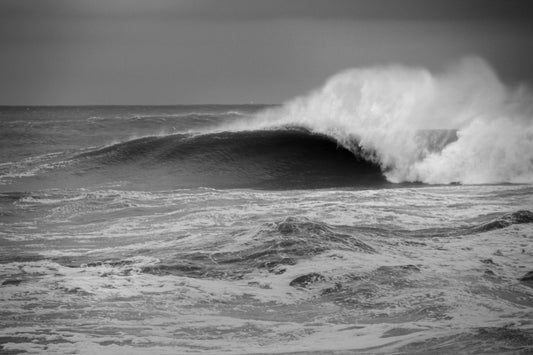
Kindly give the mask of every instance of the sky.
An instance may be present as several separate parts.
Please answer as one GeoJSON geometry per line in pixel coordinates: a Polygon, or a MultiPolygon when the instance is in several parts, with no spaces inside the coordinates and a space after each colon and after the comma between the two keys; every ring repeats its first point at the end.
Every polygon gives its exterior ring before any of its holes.
{"type": "Polygon", "coordinates": [[[329,77],[348,68],[398,63],[410,66],[422,66],[434,71],[442,70],[464,56],[478,55],[486,59],[505,82],[512,85],[533,83],[533,8],[530,0],[182,0],[0,0],[0,105],[89,105],[132,104],[136,105],[281,103],[318,87],[329,77]]]}

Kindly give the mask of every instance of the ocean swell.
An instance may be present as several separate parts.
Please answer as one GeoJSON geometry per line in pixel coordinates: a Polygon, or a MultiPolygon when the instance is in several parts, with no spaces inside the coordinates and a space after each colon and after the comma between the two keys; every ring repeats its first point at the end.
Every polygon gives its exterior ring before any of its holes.
{"type": "Polygon", "coordinates": [[[99,175],[110,180],[136,179],[145,184],[148,180],[155,189],[165,178],[166,187],[179,188],[207,187],[216,188],[251,188],[284,189],[338,187],[377,186],[387,184],[380,167],[368,158],[369,153],[357,148],[357,141],[350,142],[351,149],[346,148],[330,137],[297,127],[279,127],[275,129],[233,132],[218,132],[193,135],[187,134],[147,137],[128,141],[77,155],[74,159],[80,175],[99,175]]]}

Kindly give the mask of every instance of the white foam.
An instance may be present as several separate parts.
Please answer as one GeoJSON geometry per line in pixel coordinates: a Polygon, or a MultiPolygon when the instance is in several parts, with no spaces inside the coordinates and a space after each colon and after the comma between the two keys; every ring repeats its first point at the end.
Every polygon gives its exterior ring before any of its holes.
{"type": "Polygon", "coordinates": [[[385,170],[387,178],[392,182],[411,181],[420,181],[428,183],[448,183],[452,182],[473,183],[533,182],[533,109],[531,92],[524,87],[514,88],[506,87],[498,78],[491,67],[482,58],[466,58],[443,73],[435,74],[423,68],[413,68],[397,65],[351,69],[333,76],[320,88],[304,96],[292,99],[279,108],[268,109],[247,120],[242,120],[224,128],[232,130],[251,130],[286,125],[298,125],[307,127],[313,131],[329,135],[348,147],[355,137],[366,150],[374,152],[378,161],[385,170]],[[438,152],[431,152],[427,143],[420,140],[417,132],[427,129],[458,129],[458,140],[438,152]]]}

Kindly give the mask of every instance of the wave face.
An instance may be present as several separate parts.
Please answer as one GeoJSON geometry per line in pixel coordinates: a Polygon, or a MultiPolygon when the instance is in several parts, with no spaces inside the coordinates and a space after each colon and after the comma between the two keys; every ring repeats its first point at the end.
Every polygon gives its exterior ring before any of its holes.
{"type": "MultiPolygon", "coordinates": [[[[198,135],[182,134],[136,139],[78,155],[75,160],[81,175],[104,172],[107,177],[113,180],[127,178],[145,182],[149,179],[154,187],[161,184],[177,188],[205,187],[220,188],[257,188],[280,189],[362,186],[379,186],[387,183],[380,166],[365,158],[366,153],[355,154],[339,144],[330,137],[299,128],[289,127],[272,130],[265,130],[211,133],[198,135]],[[160,181],[164,178],[172,181],[160,181]]],[[[356,142],[352,142],[352,146],[356,146],[356,142]]]]}
{"type": "Polygon", "coordinates": [[[533,95],[526,87],[508,88],[502,83],[488,64],[480,58],[467,58],[441,74],[434,74],[423,68],[410,68],[397,65],[346,70],[330,78],[323,87],[305,96],[293,99],[279,108],[273,108],[256,115],[252,120],[245,120],[226,126],[232,130],[252,130],[283,125],[298,125],[333,138],[348,148],[355,137],[360,148],[373,154],[369,157],[383,169],[388,180],[392,182],[417,181],[427,183],[493,183],[510,182],[514,183],[533,182],[533,95]],[[429,140],[421,139],[420,132],[434,129],[455,130],[457,140],[434,150],[429,140]]]}

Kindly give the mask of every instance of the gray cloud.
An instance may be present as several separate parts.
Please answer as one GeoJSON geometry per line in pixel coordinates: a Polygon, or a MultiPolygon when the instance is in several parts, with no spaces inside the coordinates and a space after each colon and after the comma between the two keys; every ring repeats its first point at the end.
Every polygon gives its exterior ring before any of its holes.
{"type": "Polygon", "coordinates": [[[533,60],[531,46],[533,34],[525,1],[473,1],[389,0],[357,1],[240,0],[192,1],[131,0],[51,1],[5,0],[0,3],[0,104],[138,104],[279,102],[312,89],[332,74],[349,67],[397,62],[437,69],[462,56],[476,54],[486,57],[507,81],[533,81],[530,64],[533,60]]]}

